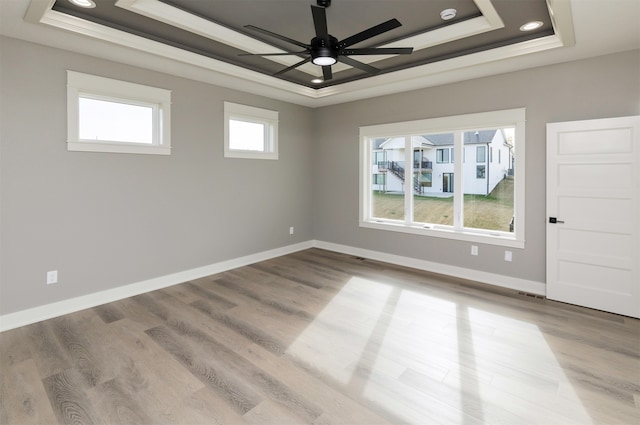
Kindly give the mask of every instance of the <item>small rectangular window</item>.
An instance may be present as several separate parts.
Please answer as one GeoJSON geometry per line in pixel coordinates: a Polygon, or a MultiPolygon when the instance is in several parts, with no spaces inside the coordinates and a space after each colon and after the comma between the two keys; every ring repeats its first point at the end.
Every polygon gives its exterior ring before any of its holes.
{"type": "Polygon", "coordinates": [[[71,71],[67,73],[68,151],[108,152],[146,154],[170,154],[170,113],[171,91],[163,89],[71,71]]]}
{"type": "Polygon", "coordinates": [[[90,95],[80,94],[79,101],[79,136],[80,140],[106,141],[128,143],[153,144],[153,125],[154,105],[135,105],[119,99],[97,99],[90,95]]]}
{"type": "Polygon", "coordinates": [[[479,179],[485,179],[486,167],[485,165],[477,165],[476,168],[476,178],[479,179]]]}
{"type": "Polygon", "coordinates": [[[476,163],[484,163],[486,160],[486,147],[484,146],[477,146],[476,149],[476,163]]]}
{"type": "Polygon", "coordinates": [[[436,162],[439,163],[449,163],[449,149],[437,149],[436,154],[436,162]]]}
{"type": "Polygon", "coordinates": [[[232,158],[261,159],[278,159],[278,112],[224,101],[224,156],[232,158]]]}
{"type": "Polygon", "coordinates": [[[373,184],[376,185],[385,185],[386,180],[385,175],[386,174],[374,174],[374,179],[373,184]]]}

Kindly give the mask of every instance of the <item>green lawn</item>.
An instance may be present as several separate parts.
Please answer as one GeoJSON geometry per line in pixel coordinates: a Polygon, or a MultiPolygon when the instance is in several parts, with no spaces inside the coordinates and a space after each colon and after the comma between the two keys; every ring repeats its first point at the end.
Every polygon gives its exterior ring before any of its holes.
{"type": "MultiPolygon", "coordinates": [[[[509,231],[509,224],[513,215],[514,195],[513,178],[509,177],[498,184],[494,190],[488,196],[478,195],[464,195],[464,227],[509,231]]],[[[414,221],[427,223],[453,225],[453,197],[445,198],[414,195],[414,221]]],[[[373,209],[375,217],[395,219],[404,219],[404,195],[374,192],[373,197],[374,204],[373,209]]]]}

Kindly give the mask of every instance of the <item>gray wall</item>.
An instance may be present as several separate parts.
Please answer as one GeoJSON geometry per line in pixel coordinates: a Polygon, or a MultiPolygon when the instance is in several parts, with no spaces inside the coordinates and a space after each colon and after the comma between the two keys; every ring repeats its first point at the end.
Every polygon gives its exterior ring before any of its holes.
{"type": "Polygon", "coordinates": [[[314,110],[180,78],[7,38],[0,38],[2,57],[0,68],[0,313],[5,314],[283,246],[314,239],[543,282],[545,278],[545,123],[550,122],[640,114],[640,55],[638,51],[496,76],[314,110]],[[479,257],[469,256],[469,243],[358,228],[358,126],[511,108],[527,107],[526,249],[514,251],[513,263],[502,261],[504,249],[482,244],[479,257]],[[172,156],[158,156],[74,152],[66,151],[66,69],[172,89],[172,156]],[[222,159],[223,100],[280,110],[280,161],[222,159]],[[45,272],[59,270],[59,284],[45,286],[45,272]],[[289,225],[297,228],[294,236],[288,234],[289,225]]]}
{"type": "Polygon", "coordinates": [[[314,161],[323,166],[315,168],[313,210],[314,237],[320,240],[535,281],[545,283],[545,154],[546,123],[640,114],[640,57],[638,51],[634,51],[474,80],[323,108],[315,111],[314,161]],[[503,261],[505,248],[480,244],[480,256],[470,256],[471,243],[362,228],[358,227],[358,133],[361,126],[504,109],[526,106],[526,244],[525,249],[513,249],[513,263],[503,261]]]}
{"type": "Polygon", "coordinates": [[[311,239],[311,158],[312,110],[302,107],[150,71],[7,38],[1,38],[0,187],[1,200],[0,311],[4,314],[218,262],[311,239]],[[66,69],[172,89],[172,156],[70,152],[66,150],[66,69]],[[223,159],[223,100],[280,111],[279,134],[280,159],[276,161],[223,159]],[[44,285],[47,270],[59,270],[59,284],[44,285]],[[289,236],[289,226],[295,226],[295,235],[289,236]]]}

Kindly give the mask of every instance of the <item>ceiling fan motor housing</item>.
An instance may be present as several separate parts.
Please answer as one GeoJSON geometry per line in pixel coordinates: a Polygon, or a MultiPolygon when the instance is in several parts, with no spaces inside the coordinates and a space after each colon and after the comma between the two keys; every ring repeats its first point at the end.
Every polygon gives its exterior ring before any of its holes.
{"type": "Polygon", "coordinates": [[[334,58],[334,63],[337,62],[338,52],[337,48],[338,40],[329,34],[328,39],[318,37],[314,37],[311,41],[311,55],[312,61],[315,65],[317,58],[334,58]]]}

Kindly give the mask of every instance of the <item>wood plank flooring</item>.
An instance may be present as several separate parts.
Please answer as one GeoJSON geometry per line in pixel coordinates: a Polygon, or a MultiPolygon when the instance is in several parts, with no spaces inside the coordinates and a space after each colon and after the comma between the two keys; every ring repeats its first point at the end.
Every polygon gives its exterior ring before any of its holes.
{"type": "Polygon", "coordinates": [[[0,424],[369,424],[640,424],[640,320],[544,300],[511,291],[317,249],[311,249],[5,332],[0,335],[0,424]]]}

